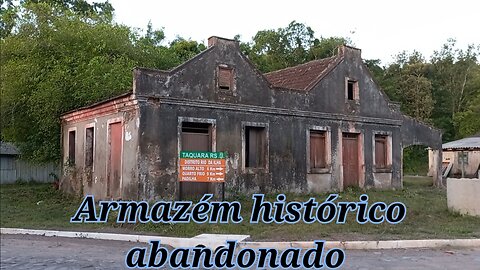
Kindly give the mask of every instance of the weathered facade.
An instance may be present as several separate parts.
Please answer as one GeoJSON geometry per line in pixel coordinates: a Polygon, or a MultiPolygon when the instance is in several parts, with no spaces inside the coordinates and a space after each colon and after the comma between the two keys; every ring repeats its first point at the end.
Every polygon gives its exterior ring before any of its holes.
{"type": "Polygon", "coordinates": [[[93,194],[100,198],[171,199],[208,192],[218,194],[224,191],[222,184],[178,183],[178,158],[180,150],[226,151],[228,155],[225,193],[282,192],[321,192],[345,189],[348,185],[363,188],[397,188],[402,186],[402,149],[408,145],[421,144],[436,149],[435,177],[441,177],[441,132],[403,115],[396,104],[392,103],[373,80],[362,60],[360,50],[346,46],[340,47],[337,56],[262,75],[240,51],[237,42],[212,36],[209,40],[209,48],[184,64],[170,71],[165,71],[137,68],[133,71],[133,91],[122,96],[65,114],[62,118],[62,127],[65,170],[62,186],[65,190],[93,194]]]}
{"type": "MultiPolygon", "coordinates": [[[[446,143],[442,145],[443,152],[442,169],[443,177],[464,178],[480,178],[480,133],[476,134],[476,135],[458,140],[446,143]]],[[[434,163],[434,157],[433,152],[430,148],[429,153],[429,175],[433,175],[434,163]]]]}

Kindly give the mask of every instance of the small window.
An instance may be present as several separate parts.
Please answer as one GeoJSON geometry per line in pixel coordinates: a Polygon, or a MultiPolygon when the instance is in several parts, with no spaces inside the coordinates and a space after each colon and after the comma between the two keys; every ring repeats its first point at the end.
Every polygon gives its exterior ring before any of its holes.
{"type": "Polygon", "coordinates": [[[85,133],[85,166],[88,167],[92,167],[93,165],[94,145],[94,128],[92,127],[88,127],[90,128],[86,128],[85,133]]]}
{"type": "Polygon", "coordinates": [[[266,159],[267,159],[266,155],[267,151],[266,147],[266,131],[265,127],[254,127],[246,126],[245,129],[245,167],[250,168],[266,168],[266,159]]]}
{"type": "Polygon", "coordinates": [[[75,163],[75,158],[76,140],[76,131],[74,130],[68,132],[68,160],[69,164],[74,165],[75,163]]]}
{"type": "Polygon", "coordinates": [[[326,168],[326,135],[324,131],[319,131],[311,130],[310,133],[310,168],[313,172],[316,169],[322,169],[326,168]]]}
{"type": "Polygon", "coordinates": [[[380,169],[385,168],[387,168],[387,136],[383,135],[375,135],[375,167],[380,169]]]}
{"type": "Polygon", "coordinates": [[[233,69],[228,67],[219,66],[218,69],[218,76],[217,81],[218,79],[218,85],[219,89],[225,90],[229,90],[232,89],[233,83],[233,69]]]}
{"type": "Polygon", "coordinates": [[[350,100],[357,100],[358,98],[358,82],[353,80],[347,80],[347,99],[350,100]]]}
{"type": "Polygon", "coordinates": [[[458,163],[461,164],[468,165],[468,152],[459,152],[458,155],[458,159],[459,159],[458,163]]]}

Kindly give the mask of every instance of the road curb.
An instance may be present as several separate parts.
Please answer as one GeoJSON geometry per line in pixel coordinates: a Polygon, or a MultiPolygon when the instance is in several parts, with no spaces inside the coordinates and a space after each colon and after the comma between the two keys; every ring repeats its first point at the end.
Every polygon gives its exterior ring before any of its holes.
{"type": "Polygon", "coordinates": [[[192,247],[200,244],[210,248],[216,248],[225,244],[226,239],[240,241],[250,237],[249,235],[217,235],[208,235],[210,234],[200,235],[190,238],[155,236],[144,235],[122,234],[109,233],[87,232],[64,231],[50,230],[20,229],[21,228],[0,228],[0,234],[23,235],[34,235],[52,237],[79,238],[90,239],[105,240],[122,241],[144,243],[148,243],[152,240],[159,240],[163,245],[167,245],[174,248],[185,247],[192,247]]]}
{"type": "MultiPolygon", "coordinates": [[[[314,241],[267,242],[262,242],[242,241],[249,236],[243,235],[218,235],[217,239],[213,234],[208,237],[200,237],[198,236],[190,238],[155,236],[141,235],[108,233],[43,230],[24,229],[14,228],[0,228],[0,234],[27,235],[34,235],[54,237],[79,238],[136,242],[143,243],[147,243],[151,240],[159,240],[162,244],[171,246],[175,248],[184,247],[191,247],[201,244],[209,247],[214,248],[224,245],[226,239],[237,240],[240,247],[257,249],[260,248],[273,248],[281,250],[289,248],[298,248],[305,249],[314,247],[314,241]]],[[[341,248],[345,250],[368,250],[391,249],[426,248],[442,248],[446,247],[467,248],[480,248],[480,239],[426,239],[424,240],[397,240],[375,241],[326,241],[324,246],[328,249],[333,248],[341,248]]]]}
{"type": "MultiPolygon", "coordinates": [[[[480,239],[428,239],[424,240],[397,240],[375,241],[325,241],[325,248],[329,249],[334,248],[340,248],[346,250],[369,250],[392,249],[424,248],[442,248],[446,247],[467,248],[480,248],[480,239]]],[[[314,241],[295,241],[293,242],[240,242],[239,245],[244,247],[253,248],[275,248],[281,250],[289,248],[295,248],[308,249],[314,247],[314,241]]]]}

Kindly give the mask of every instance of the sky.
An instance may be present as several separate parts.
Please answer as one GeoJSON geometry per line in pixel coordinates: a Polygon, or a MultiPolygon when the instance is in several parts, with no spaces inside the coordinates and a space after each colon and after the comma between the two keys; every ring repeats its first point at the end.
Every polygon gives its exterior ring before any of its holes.
{"type": "Polygon", "coordinates": [[[339,36],[351,38],[355,47],[362,49],[362,58],[367,59],[380,59],[384,65],[392,62],[395,55],[403,51],[411,52],[416,50],[422,53],[427,59],[450,38],[456,39],[458,48],[466,49],[469,44],[480,44],[480,2],[473,0],[443,0],[433,1],[411,0],[384,1],[370,0],[315,1],[297,0],[285,1],[281,0],[273,1],[250,0],[234,1],[219,0],[205,1],[173,1],[137,0],[133,1],[121,0],[110,0],[115,10],[115,21],[132,27],[145,29],[150,20],[155,29],[163,28],[168,42],[178,36],[206,43],[209,36],[232,38],[239,33],[242,41],[250,41],[258,30],[284,28],[293,20],[311,27],[315,32],[316,37],[339,36]]]}

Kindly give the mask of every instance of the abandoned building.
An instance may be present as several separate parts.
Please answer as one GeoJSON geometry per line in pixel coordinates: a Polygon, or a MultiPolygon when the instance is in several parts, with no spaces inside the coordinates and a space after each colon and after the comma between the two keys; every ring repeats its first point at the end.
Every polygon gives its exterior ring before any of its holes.
{"type": "Polygon", "coordinates": [[[131,92],[99,103],[64,114],[61,118],[64,166],[61,188],[67,191],[94,195],[99,198],[148,199],[175,199],[207,193],[221,194],[285,192],[316,193],[330,191],[340,191],[350,186],[365,188],[398,188],[402,186],[402,148],[412,145],[424,145],[433,149],[433,174],[435,179],[441,176],[442,145],[441,132],[402,114],[398,104],[392,103],[375,82],[362,59],[360,49],[342,45],[335,56],[265,74],[256,69],[246,56],[242,54],[236,41],[212,36],[208,41],[208,48],[185,63],[169,71],[135,68],[133,72],[133,88],[131,92]],[[225,184],[178,182],[179,154],[181,150],[227,152],[225,184]]]}
{"type": "MultiPolygon", "coordinates": [[[[476,135],[443,144],[442,147],[443,151],[442,172],[443,177],[462,178],[480,178],[480,133],[476,134],[476,135]]],[[[434,172],[433,151],[429,149],[429,175],[433,175],[434,172]]]]}

